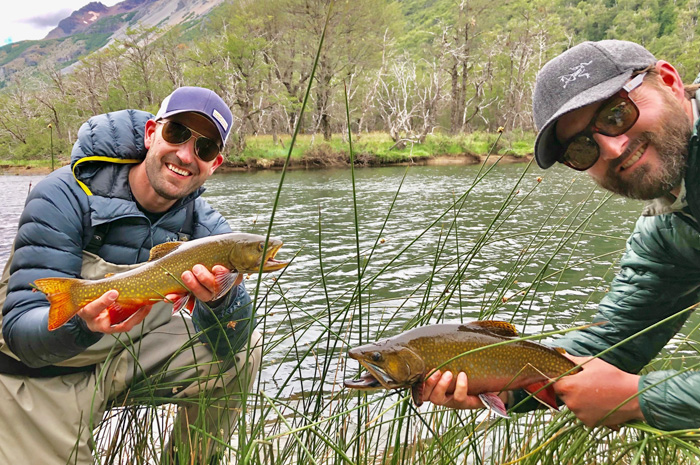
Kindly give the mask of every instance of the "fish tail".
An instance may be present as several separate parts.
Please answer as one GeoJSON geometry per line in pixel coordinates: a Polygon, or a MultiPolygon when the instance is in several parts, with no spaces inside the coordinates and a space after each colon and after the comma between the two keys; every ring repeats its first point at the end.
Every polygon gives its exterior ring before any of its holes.
{"type": "Polygon", "coordinates": [[[35,281],[34,286],[39,290],[45,294],[50,304],[48,326],[48,330],[55,330],[64,324],[74,316],[81,308],[73,301],[72,295],[76,286],[83,282],[82,280],[71,278],[42,278],[35,281]]]}
{"type": "Polygon", "coordinates": [[[556,410],[560,409],[557,403],[557,398],[551,381],[542,381],[534,383],[523,388],[527,392],[532,395],[537,400],[544,405],[556,410]]]}

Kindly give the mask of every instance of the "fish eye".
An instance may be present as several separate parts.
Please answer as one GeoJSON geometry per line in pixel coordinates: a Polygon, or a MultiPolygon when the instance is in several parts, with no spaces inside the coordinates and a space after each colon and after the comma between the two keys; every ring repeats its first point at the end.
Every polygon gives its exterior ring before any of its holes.
{"type": "Polygon", "coordinates": [[[259,242],[258,245],[258,249],[261,253],[262,252],[264,248],[264,244],[261,242],[259,242]]]}
{"type": "Polygon", "coordinates": [[[382,356],[380,352],[373,352],[371,356],[371,359],[376,362],[378,362],[382,360],[382,356]]]}

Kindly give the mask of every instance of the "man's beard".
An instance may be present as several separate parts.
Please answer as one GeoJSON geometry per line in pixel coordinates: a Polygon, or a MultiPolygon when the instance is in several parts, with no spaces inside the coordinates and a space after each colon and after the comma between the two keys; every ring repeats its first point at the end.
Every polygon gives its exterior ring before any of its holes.
{"type": "MultiPolygon", "coordinates": [[[[616,171],[620,163],[611,163],[604,178],[597,180],[600,186],[614,193],[627,197],[643,200],[651,200],[665,195],[675,187],[679,186],[685,174],[688,152],[688,143],[692,133],[692,126],[687,115],[679,102],[664,92],[662,95],[664,100],[663,111],[660,118],[657,131],[646,131],[628,145],[637,148],[647,143],[656,149],[660,163],[659,169],[653,169],[648,165],[637,166],[634,171],[621,180],[616,171]]],[[[624,153],[620,161],[627,159],[624,153]]]]}

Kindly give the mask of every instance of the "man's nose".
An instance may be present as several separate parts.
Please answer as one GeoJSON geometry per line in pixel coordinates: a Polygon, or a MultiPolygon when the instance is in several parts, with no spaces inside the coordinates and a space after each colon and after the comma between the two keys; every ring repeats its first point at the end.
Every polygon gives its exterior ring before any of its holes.
{"type": "Polygon", "coordinates": [[[600,157],[606,160],[612,160],[621,156],[625,149],[630,139],[624,134],[617,136],[608,136],[594,132],[593,136],[594,140],[599,145],[600,157]]]}
{"type": "Polygon", "coordinates": [[[178,149],[176,153],[179,159],[185,164],[190,164],[194,162],[196,157],[195,150],[195,138],[193,137],[186,142],[178,146],[178,149]]]}

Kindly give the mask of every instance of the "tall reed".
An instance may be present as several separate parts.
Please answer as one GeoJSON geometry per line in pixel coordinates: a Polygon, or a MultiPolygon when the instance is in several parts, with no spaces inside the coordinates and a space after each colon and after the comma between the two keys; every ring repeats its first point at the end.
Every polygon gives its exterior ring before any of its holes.
{"type": "MultiPolygon", "coordinates": [[[[518,415],[508,421],[491,417],[487,411],[459,411],[428,406],[414,407],[407,392],[351,392],[342,387],[342,380],[356,375],[359,367],[347,364],[347,347],[398,333],[409,328],[441,322],[496,318],[511,321],[521,329],[551,337],[588,321],[577,313],[553,319],[560,291],[568,286],[566,276],[582,265],[573,254],[591,234],[588,229],[610,197],[594,190],[573,204],[565,191],[549,212],[533,208],[545,179],[535,180],[528,165],[511,185],[502,186],[500,204],[489,223],[478,227],[465,227],[471,210],[481,208],[476,188],[498,172],[499,163],[485,163],[472,180],[465,179],[462,192],[455,192],[450,207],[435,212],[398,250],[388,257],[380,245],[411,168],[398,183],[379,230],[370,238],[362,227],[354,167],[347,172],[352,181],[352,228],[345,240],[353,242],[355,253],[338,264],[324,247],[328,224],[320,207],[313,226],[317,232],[317,249],[298,251],[317,262],[319,272],[304,289],[286,280],[284,273],[275,280],[259,275],[253,294],[259,329],[264,335],[263,366],[269,374],[258,373],[256,390],[229,393],[243,400],[234,438],[207,435],[199,418],[191,422],[188,438],[193,443],[200,439],[215,444],[222,455],[219,463],[264,464],[563,464],[657,464],[690,463],[700,457],[696,431],[663,432],[637,422],[615,431],[605,428],[586,429],[570,412],[537,411],[518,415]],[[386,300],[374,287],[415,261],[426,264],[423,278],[402,289],[403,297],[386,300]],[[518,214],[531,209],[533,220],[526,233],[513,233],[508,226],[518,214]],[[477,287],[470,284],[492,268],[500,268],[496,279],[477,287]],[[437,237],[427,255],[416,246],[425,237],[437,237]],[[507,248],[506,260],[492,250],[507,248]]],[[[171,457],[163,453],[166,439],[174,427],[171,399],[155,395],[167,387],[155,383],[135,386],[121,404],[109,410],[94,433],[98,463],[170,463],[171,457]]],[[[696,366],[697,349],[691,338],[694,330],[673,351],[660,359],[656,364],[680,366],[683,371],[696,366]]],[[[624,237],[615,237],[620,247],[589,258],[610,273],[624,246],[624,237]]],[[[284,188],[285,164],[266,231],[269,236],[275,228],[275,212],[284,188]]],[[[197,456],[175,453],[178,463],[199,463],[197,456]]],[[[192,400],[207,408],[214,399],[204,395],[192,400]]],[[[306,106],[316,66],[315,62],[301,111],[306,106]]],[[[580,311],[592,304],[593,295],[578,303],[580,311]]],[[[174,451],[190,451],[190,444],[175,444],[174,451]]],[[[347,134],[351,159],[353,154],[351,133],[347,134]]],[[[316,62],[323,46],[321,35],[316,62]]],[[[602,277],[596,288],[606,286],[602,277]]],[[[293,151],[293,138],[287,160],[293,151]]]]}

